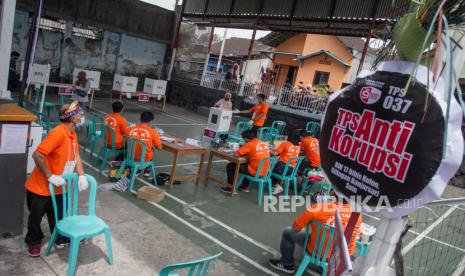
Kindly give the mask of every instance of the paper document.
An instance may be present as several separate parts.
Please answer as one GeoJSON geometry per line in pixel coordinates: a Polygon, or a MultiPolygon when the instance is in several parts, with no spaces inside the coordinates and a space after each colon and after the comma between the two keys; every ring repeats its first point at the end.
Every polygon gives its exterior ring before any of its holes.
{"type": "Polygon", "coordinates": [[[28,125],[24,124],[5,124],[2,126],[2,130],[0,144],[0,154],[21,154],[26,152],[27,141],[28,135],[28,125]]]}
{"type": "Polygon", "coordinates": [[[175,142],[176,140],[176,138],[172,138],[164,136],[161,136],[160,139],[161,141],[170,142],[175,142]]]}
{"type": "Polygon", "coordinates": [[[195,146],[200,146],[200,141],[190,138],[188,138],[185,140],[186,144],[187,144],[195,146]]]}

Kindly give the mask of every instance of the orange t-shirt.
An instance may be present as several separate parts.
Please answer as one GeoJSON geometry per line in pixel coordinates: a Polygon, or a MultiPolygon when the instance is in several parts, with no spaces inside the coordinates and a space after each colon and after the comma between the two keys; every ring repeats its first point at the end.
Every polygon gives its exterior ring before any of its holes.
{"type": "MultiPolygon", "coordinates": [[[[270,157],[269,149],[267,144],[257,138],[247,143],[246,143],[237,150],[236,153],[241,156],[247,156],[249,162],[248,165],[248,170],[251,175],[255,176],[258,170],[259,164],[262,159],[270,157]]],[[[260,176],[264,176],[268,170],[269,162],[266,162],[262,168],[261,173],[260,171],[260,176]]]]}
{"type": "MultiPolygon", "coordinates": [[[[300,147],[298,146],[293,145],[290,141],[286,141],[282,143],[274,151],[276,155],[279,155],[279,161],[284,162],[282,163],[287,163],[290,159],[298,157],[300,152],[300,147]]],[[[297,161],[293,161],[290,166],[295,166],[296,162],[297,161]]]]}
{"type": "Polygon", "coordinates": [[[317,168],[320,164],[319,143],[318,139],[310,136],[309,136],[302,139],[301,140],[300,148],[304,151],[307,158],[313,168],[317,168]]]}
{"type": "MultiPolygon", "coordinates": [[[[79,156],[79,147],[76,132],[71,133],[65,124],[59,124],[58,126],[51,130],[39,145],[36,150],[47,157],[45,161],[52,174],[57,175],[62,175],[67,161],[74,161],[76,156],[79,156]]],[[[27,190],[35,194],[43,196],[50,196],[49,183],[45,175],[41,172],[37,166],[35,166],[28,180],[26,181],[25,186],[27,190]]],[[[55,194],[62,194],[61,188],[55,188],[55,194]]]]}
{"type": "MultiPolygon", "coordinates": [[[[114,113],[107,115],[104,119],[104,123],[108,126],[115,130],[116,135],[115,139],[115,143],[116,149],[120,149],[124,147],[123,136],[127,127],[127,122],[125,118],[118,113],[114,113]]],[[[109,130],[107,144],[111,148],[112,134],[109,130]]]]}
{"type": "MultiPolygon", "coordinates": [[[[146,146],[146,150],[145,161],[152,161],[154,152],[153,147],[160,149],[162,148],[162,144],[158,133],[155,129],[151,128],[146,125],[142,124],[138,124],[138,125],[127,128],[126,135],[140,140],[144,142],[146,146]]],[[[138,144],[136,144],[136,152],[135,157],[136,161],[140,161],[142,152],[142,147],[138,144]]]]}
{"type": "MultiPolygon", "coordinates": [[[[335,225],[335,210],[338,209],[344,229],[348,223],[352,210],[350,204],[345,204],[334,202],[320,204],[318,203],[313,204],[306,210],[302,213],[294,220],[293,227],[294,229],[299,230],[303,229],[304,227],[312,221],[317,221],[321,223],[333,226],[335,225]]],[[[350,255],[352,255],[356,246],[356,239],[359,234],[360,230],[360,226],[362,222],[362,217],[360,216],[354,229],[350,243],[348,247],[350,255]]],[[[317,233],[316,225],[312,225],[311,233],[309,238],[309,242],[307,248],[309,252],[313,251],[316,241],[316,231],[317,233]]],[[[328,259],[330,255],[331,257],[332,244],[331,245],[328,252],[328,259]]],[[[326,238],[330,235],[328,231],[326,238]]]]}
{"type": "Polygon", "coordinates": [[[254,117],[255,119],[258,115],[263,114],[263,116],[259,119],[254,121],[253,125],[260,127],[261,127],[264,125],[269,108],[269,106],[267,103],[263,102],[256,105],[251,108],[250,107],[250,111],[254,113],[254,117]]]}

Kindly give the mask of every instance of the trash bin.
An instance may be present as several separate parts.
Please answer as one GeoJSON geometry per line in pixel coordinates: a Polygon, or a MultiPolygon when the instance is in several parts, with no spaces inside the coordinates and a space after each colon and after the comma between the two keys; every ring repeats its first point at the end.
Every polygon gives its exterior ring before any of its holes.
{"type": "Polygon", "coordinates": [[[30,112],[9,101],[2,100],[0,104],[0,171],[1,175],[0,188],[0,237],[8,237],[22,234],[23,228],[23,220],[25,193],[25,188],[24,186],[27,176],[28,149],[31,142],[30,140],[31,122],[36,120],[36,116],[30,112]]]}

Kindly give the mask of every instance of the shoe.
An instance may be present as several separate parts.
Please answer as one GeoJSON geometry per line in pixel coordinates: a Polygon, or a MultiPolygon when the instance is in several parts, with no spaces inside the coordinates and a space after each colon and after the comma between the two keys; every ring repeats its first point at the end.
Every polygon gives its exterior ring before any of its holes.
{"type": "MultiPolygon", "coordinates": [[[[69,238],[63,237],[55,242],[55,247],[59,249],[65,248],[66,247],[70,245],[70,242],[69,238]]],[[[87,243],[87,239],[83,239],[79,241],[79,246],[81,246],[87,243]]]]}
{"type": "Polygon", "coordinates": [[[281,193],[283,192],[283,188],[278,184],[277,183],[274,187],[273,185],[272,195],[276,195],[281,193]]]}
{"type": "Polygon", "coordinates": [[[282,263],[280,259],[270,259],[269,261],[269,265],[274,268],[283,272],[291,274],[295,272],[295,266],[293,265],[286,265],[282,263]]]}
{"type": "Polygon", "coordinates": [[[41,247],[36,245],[34,246],[30,246],[32,245],[28,246],[28,255],[31,257],[40,257],[41,253],[41,247]]]}
{"type": "Polygon", "coordinates": [[[221,186],[220,191],[224,193],[230,194],[232,193],[232,189],[229,187],[222,187],[221,186]]]}
{"type": "Polygon", "coordinates": [[[151,177],[151,170],[149,169],[150,170],[145,170],[144,174],[142,175],[145,177],[151,177]]]}
{"type": "Polygon", "coordinates": [[[250,192],[249,187],[240,186],[239,188],[238,186],[238,190],[243,192],[248,193],[250,192]]]}

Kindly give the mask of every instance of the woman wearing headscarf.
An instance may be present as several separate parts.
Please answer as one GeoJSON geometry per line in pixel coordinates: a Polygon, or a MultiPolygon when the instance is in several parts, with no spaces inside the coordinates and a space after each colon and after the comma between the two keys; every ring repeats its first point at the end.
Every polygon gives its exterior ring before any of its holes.
{"type": "Polygon", "coordinates": [[[83,71],[79,71],[77,79],[73,86],[74,93],[73,98],[74,100],[78,101],[80,106],[82,110],[86,110],[89,102],[88,95],[90,92],[90,82],[86,77],[86,73],[83,71]]]}
{"type": "Polygon", "coordinates": [[[215,105],[215,107],[221,108],[227,110],[232,110],[232,101],[231,99],[232,97],[231,93],[225,93],[224,98],[219,100],[215,105]]]}

